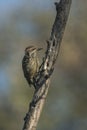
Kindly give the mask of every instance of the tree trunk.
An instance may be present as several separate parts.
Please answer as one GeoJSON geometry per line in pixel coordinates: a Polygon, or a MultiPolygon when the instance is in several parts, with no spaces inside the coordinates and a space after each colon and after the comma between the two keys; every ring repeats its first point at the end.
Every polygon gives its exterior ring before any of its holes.
{"type": "Polygon", "coordinates": [[[35,81],[33,85],[37,88],[36,89],[34,93],[33,98],[29,106],[29,109],[27,113],[25,118],[24,119],[24,123],[23,130],[36,130],[37,124],[43,107],[48,91],[50,84],[50,76],[52,75],[54,68],[54,66],[58,56],[61,42],[65,28],[69,13],[72,0],[60,0],[60,2],[58,3],[56,2],[55,4],[56,8],[56,12],[57,12],[56,16],[52,29],[51,35],[48,41],[47,42],[47,47],[43,61],[39,69],[39,71],[35,77],[34,76],[35,81]]]}

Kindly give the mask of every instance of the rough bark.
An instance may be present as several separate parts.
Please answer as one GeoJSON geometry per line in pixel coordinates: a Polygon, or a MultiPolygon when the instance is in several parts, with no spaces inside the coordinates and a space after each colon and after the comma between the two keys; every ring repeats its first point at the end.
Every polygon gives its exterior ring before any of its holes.
{"type": "Polygon", "coordinates": [[[51,35],[48,41],[47,42],[47,47],[43,61],[39,69],[39,71],[35,77],[34,76],[35,83],[34,81],[34,86],[37,88],[34,93],[32,100],[29,106],[29,109],[24,119],[24,123],[23,130],[36,130],[37,124],[43,107],[48,91],[50,83],[50,76],[52,75],[54,68],[55,63],[57,59],[59,53],[60,45],[63,35],[65,28],[69,13],[72,0],[60,0],[60,2],[58,3],[56,2],[55,4],[56,8],[56,12],[57,12],[55,20],[52,28],[51,35]]]}

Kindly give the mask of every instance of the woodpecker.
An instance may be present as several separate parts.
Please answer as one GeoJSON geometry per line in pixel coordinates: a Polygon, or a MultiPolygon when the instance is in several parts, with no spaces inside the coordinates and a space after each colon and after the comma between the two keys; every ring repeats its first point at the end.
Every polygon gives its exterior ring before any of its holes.
{"type": "Polygon", "coordinates": [[[33,85],[34,77],[38,71],[39,69],[39,60],[37,55],[37,51],[39,51],[43,48],[35,48],[34,46],[30,46],[25,49],[25,54],[22,61],[22,67],[24,75],[24,76],[26,79],[30,87],[33,85]]]}

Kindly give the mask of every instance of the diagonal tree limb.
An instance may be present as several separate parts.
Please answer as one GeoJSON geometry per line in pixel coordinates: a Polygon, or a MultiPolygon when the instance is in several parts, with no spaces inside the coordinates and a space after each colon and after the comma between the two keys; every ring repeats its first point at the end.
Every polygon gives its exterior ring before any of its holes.
{"type": "Polygon", "coordinates": [[[35,77],[34,78],[34,85],[37,89],[35,91],[31,102],[29,106],[29,109],[27,113],[25,118],[24,119],[24,123],[23,130],[36,130],[37,124],[43,107],[48,91],[50,83],[50,76],[52,75],[54,68],[54,66],[58,56],[60,48],[60,46],[64,32],[65,28],[69,13],[72,0],[60,0],[60,2],[59,3],[55,2],[56,10],[57,13],[56,16],[52,29],[51,35],[48,41],[47,42],[47,49],[44,56],[43,61],[39,69],[39,71],[35,77]]]}

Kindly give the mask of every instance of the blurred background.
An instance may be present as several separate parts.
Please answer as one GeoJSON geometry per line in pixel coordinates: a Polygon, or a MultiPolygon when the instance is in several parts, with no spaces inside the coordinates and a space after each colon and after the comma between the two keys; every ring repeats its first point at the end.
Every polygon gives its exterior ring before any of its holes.
{"type": "MultiPolygon", "coordinates": [[[[28,106],[33,94],[34,90],[33,88],[29,88],[27,83],[23,75],[21,64],[24,54],[24,50],[27,46],[32,45],[38,46],[44,48],[40,55],[40,59],[45,52],[46,44],[45,40],[49,39],[51,30],[55,17],[56,13],[54,4],[54,0],[33,0],[35,1],[29,0],[0,0],[0,130],[21,130],[24,122],[23,119],[28,109],[28,106]]],[[[51,79],[51,84],[44,108],[42,113],[40,119],[37,130],[87,130],[87,0],[73,0],[72,6],[66,28],[62,42],[58,59],[55,68],[54,72],[51,79]]]]}

